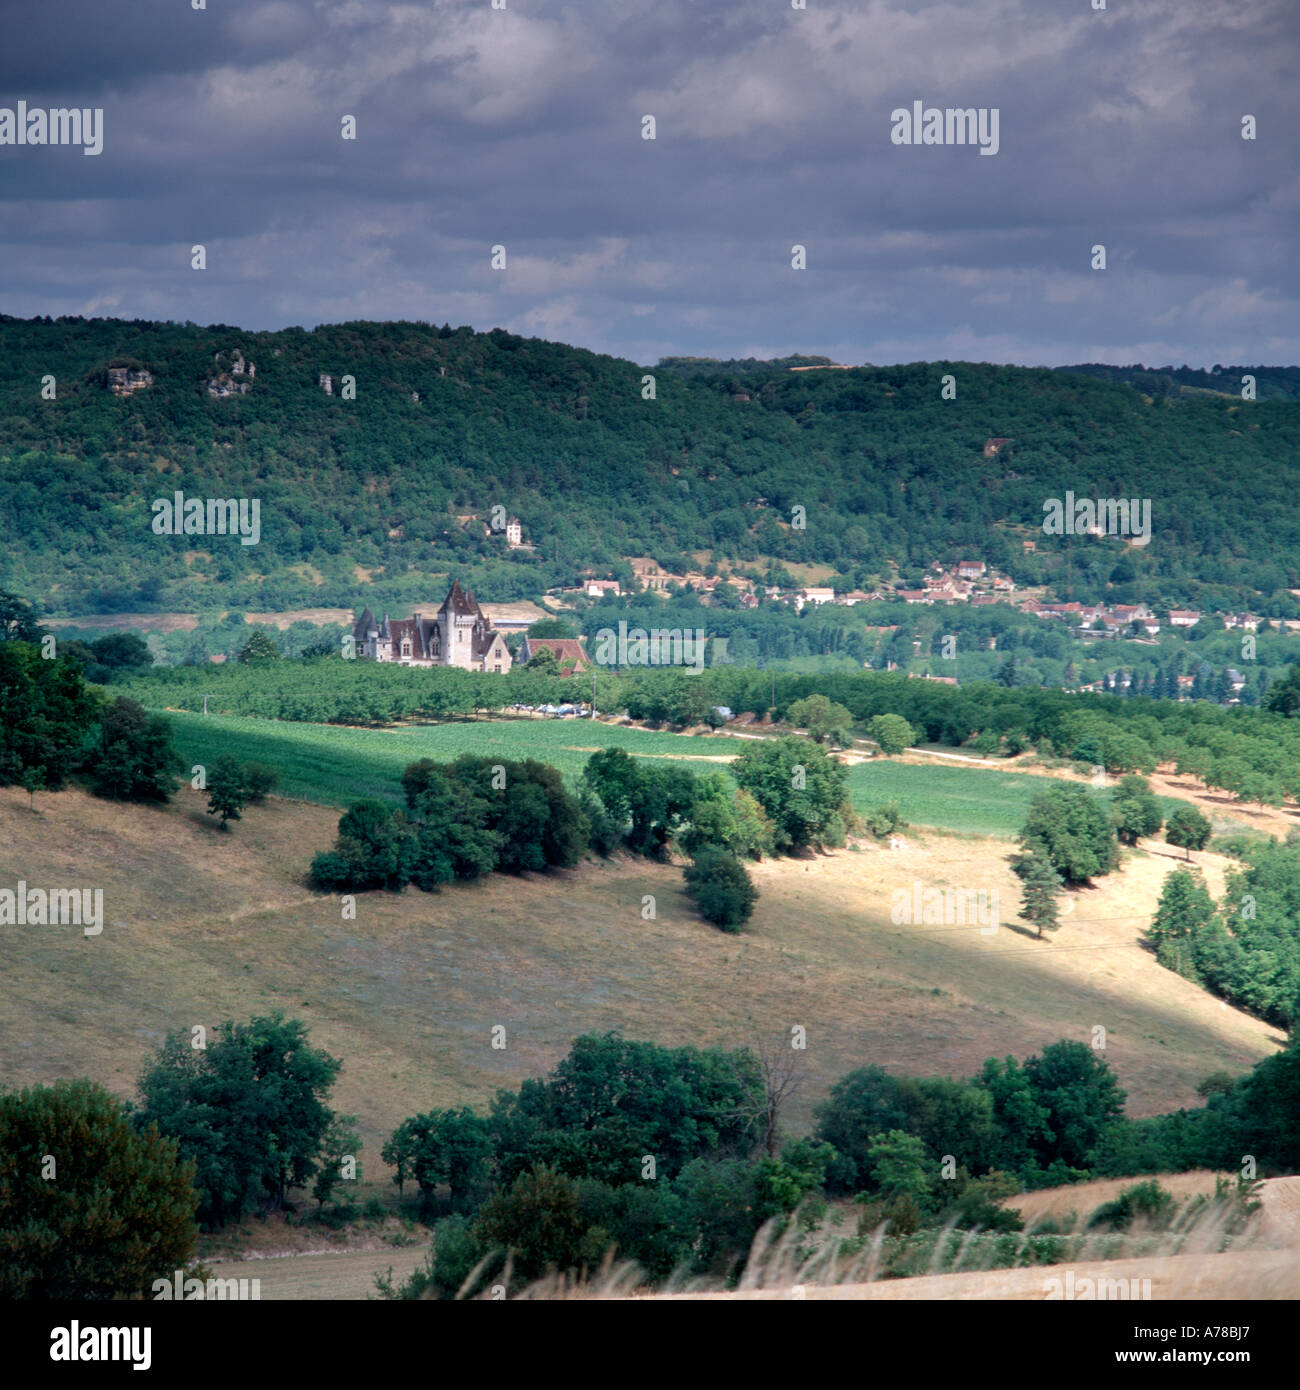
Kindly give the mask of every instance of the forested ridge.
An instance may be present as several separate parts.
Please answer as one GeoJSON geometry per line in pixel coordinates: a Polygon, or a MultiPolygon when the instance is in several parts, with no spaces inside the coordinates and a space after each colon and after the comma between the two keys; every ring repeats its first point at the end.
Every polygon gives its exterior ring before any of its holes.
{"type": "Polygon", "coordinates": [[[1300,402],[1264,397],[1287,389],[1292,371],[1261,368],[1260,401],[1210,393],[1156,395],[1082,372],[941,362],[814,372],[736,363],[684,373],[681,358],[651,368],[542,340],[414,323],[354,323],[260,334],[217,325],[0,317],[0,505],[6,537],[0,581],[52,614],[428,602],[432,577],[454,573],[485,601],[527,597],[633,554],[682,567],[685,553],[708,549],[716,559],[762,571],[769,561],[825,563],[847,588],[972,554],[1027,584],[1046,581],[1081,598],[1108,586],[1121,599],[1226,608],[1300,586],[1300,402]],[[1077,496],[1151,498],[1153,540],[1140,550],[1113,539],[1043,536],[1043,502],[1070,490],[1077,496]],[[155,535],[149,503],[179,490],[188,496],[260,498],[261,540],[246,547],[230,536],[155,535]],[[465,514],[488,520],[495,505],[520,518],[533,551],[512,551],[465,514]],[[109,366],[147,368],[154,381],[124,396],[107,389],[109,366]],[[246,393],[213,398],[208,381],[250,386],[246,393]],[[255,377],[231,373],[237,352],[257,368],[255,377]],[[956,399],[940,399],[943,375],[956,378],[956,399]],[[806,509],[806,528],[789,525],[796,505],[806,509]],[[343,398],[343,377],[355,378],[355,399],[343,398]],[[986,458],[988,437],[1011,441],[986,458]]]}

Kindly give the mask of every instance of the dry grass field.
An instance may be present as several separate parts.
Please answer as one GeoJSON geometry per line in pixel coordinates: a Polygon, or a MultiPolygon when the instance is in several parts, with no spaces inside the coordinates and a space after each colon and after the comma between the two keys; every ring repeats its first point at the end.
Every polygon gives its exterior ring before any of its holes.
{"type": "MultiPolygon", "coordinates": [[[[631,1272],[594,1281],[582,1288],[560,1289],[542,1282],[532,1292],[532,1297],[642,1297],[715,1300],[898,1301],[960,1300],[1031,1301],[1067,1298],[1074,1300],[1294,1300],[1300,1297],[1300,1177],[1283,1177],[1262,1183],[1259,1192],[1261,1207],[1246,1229],[1231,1238],[1229,1249],[1223,1249],[1221,1213],[1212,1206],[1156,1238],[1136,1228],[1117,1259],[1093,1259],[1087,1246],[1078,1258],[1060,1264],[998,1269],[967,1268],[954,1273],[924,1273],[901,1279],[877,1278],[869,1251],[856,1266],[830,1270],[796,1264],[786,1243],[757,1248],[735,1291],[690,1288],[650,1296],[635,1288],[631,1272]],[[1136,1246],[1144,1251],[1123,1257],[1136,1246]]],[[[1023,1216],[1028,1231],[1046,1218],[1085,1220],[1094,1210],[1140,1180],[1120,1178],[1051,1189],[1006,1199],[1023,1216]]],[[[1159,1184],[1181,1204],[1200,1195],[1213,1196],[1216,1174],[1204,1171],[1158,1175],[1159,1184]]]]}
{"type": "Polygon", "coordinates": [[[749,1289],[731,1292],[650,1296],[654,1299],[753,1300],[857,1301],[942,1300],[1044,1301],[1054,1286],[1048,1281],[1065,1280],[1067,1271],[1074,1275],[1074,1289],[1081,1289],[1083,1280],[1127,1281],[1125,1291],[1109,1297],[1146,1299],[1146,1285],[1128,1282],[1149,1280],[1150,1300],[1294,1300],[1300,1297],[1300,1261],[1295,1250],[1253,1250],[1140,1257],[1120,1260],[1076,1262],[1068,1265],[967,1272],[861,1283],[749,1289]]]}
{"type": "MultiPolygon", "coordinates": [[[[998,890],[1005,920],[1019,901],[1004,841],[908,833],[906,848],[867,847],[809,860],[766,861],[753,870],[762,894],[749,930],[737,938],[714,931],[690,910],[679,869],[637,861],[585,865],[566,873],[359,898],[356,921],[343,921],[337,901],[309,891],[303,878],[312,853],[333,841],[336,811],[273,798],[222,834],[188,788],[163,809],[104,803],[75,790],[37,797],[35,814],[22,790],[0,790],[0,883],[104,888],[105,932],[88,939],[75,927],[0,928],[7,987],[0,999],[0,1084],[10,1086],[84,1074],[129,1095],[143,1060],[168,1030],[280,1009],[309,1023],[314,1041],[345,1061],[334,1103],[360,1118],[367,1178],[383,1177],[377,1149],[400,1118],[433,1105],[484,1104],[496,1090],[553,1067],[578,1033],[611,1029],[660,1042],[733,1045],[787,1036],[796,1023],[808,1029],[807,1079],[788,1116],[796,1129],[809,1124],[812,1104],[847,1070],[872,1062],[905,1073],[970,1075],[987,1055],[1026,1055],[1061,1036],[1090,1040],[1095,1026],[1106,1028],[1107,1052],[1136,1116],[1196,1103],[1195,1085],[1213,1070],[1243,1071],[1280,1044],[1280,1034],[1160,968],[1137,943],[1174,857],[1130,853],[1121,872],[1076,895],[1056,937],[1041,942],[1012,920],[987,937],[974,927],[896,925],[889,919],[894,891],[913,884],[998,890]],[[490,1047],[494,1024],[507,1026],[508,1048],[490,1047]],[[644,894],[656,897],[656,920],[641,919],[644,894]]],[[[1214,891],[1221,867],[1202,856],[1214,891]]]]}
{"type": "MultiPolygon", "coordinates": [[[[737,1291],[699,1289],[691,1279],[675,1292],[652,1295],[639,1286],[635,1271],[616,1269],[574,1289],[543,1281],[525,1293],[530,1298],[564,1297],[711,1300],[992,1300],[1041,1301],[1059,1289],[1049,1282],[1072,1272],[1076,1295],[1085,1279],[1126,1282],[1122,1293],[1109,1284],[1107,1297],[1146,1297],[1148,1279],[1150,1299],[1294,1299],[1300,1296],[1300,1177],[1265,1181],[1260,1190],[1262,1209],[1252,1228],[1234,1240],[1232,1251],[1211,1253],[1194,1226],[1181,1251],[1113,1260],[1079,1259],[1060,1265],[922,1275],[904,1279],[853,1278],[839,1283],[801,1276],[778,1249],[761,1253],[756,1272],[746,1272],[737,1291]]],[[[262,1299],[362,1299],[375,1296],[375,1275],[391,1269],[395,1280],[407,1276],[424,1261],[427,1241],[414,1246],[316,1249],[322,1240],[297,1230],[295,1242],[286,1240],[283,1226],[269,1221],[264,1240],[240,1258],[208,1261],[216,1277],[260,1278],[262,1299]]],[[[1044,1190],[1006,1200],[1023,1215],[1028,1229],[1046,1217],[1086,1216],[1139,1179],[1123,1178],[1044,1190]]],[[[1180,1201],[1215,1192],[1215,1173],[1202,1171],[1158,1176],[1160,1184],[1180,1201]]]]}

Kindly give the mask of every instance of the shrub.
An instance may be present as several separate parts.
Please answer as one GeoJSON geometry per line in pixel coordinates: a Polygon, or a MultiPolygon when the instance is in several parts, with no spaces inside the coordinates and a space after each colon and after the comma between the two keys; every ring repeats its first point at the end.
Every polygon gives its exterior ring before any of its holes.
{"type": "Polygon", "coordinates": [[[863,814],[863,823],[868,832],[878,839],[884,839],[898,830],[906,828],[907,823],[902,817],[897,801],[890,801],[863,814]]]}
{"type": "Polygon", "coordinates": [[[260,803],[275,787],[280,779],[278,770],[265,764],[254,762],[244,764],[243,771],[244,783],[250,803],[260,803]]]}
{"type": "Polygon", "coordinates": [[[705,846],[700,849],[695,860],[685,871],[686,886],[702,916],[726,932],[736,933],[750,917],[759,894],[743,865],[729,852],[705,846]]]}
{"type": "Polygon", "coordinates": [[[1089,1218],[1087,1225],[1088,1230],[1099,1228],[1116,1231],[1127,1231],[1135,1222],[1149,1229],[1164,1230],[1170,1225],[1176,1210],[1176,1203],[1172,1195],[1153,1178],[1127,1189],[1117,1198],[1096,1208],[1089,1218]]]}

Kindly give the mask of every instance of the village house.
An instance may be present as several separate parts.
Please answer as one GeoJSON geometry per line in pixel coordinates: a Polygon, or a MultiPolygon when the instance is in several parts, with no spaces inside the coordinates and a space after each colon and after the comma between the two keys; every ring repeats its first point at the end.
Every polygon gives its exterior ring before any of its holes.
{"type": "Polygon", "coordinates": [[[352,631],[358,655],[373,660],[411,666],[443,666],[475,671],[509,672],[513,662],[502,634],[492,627],[471,592],[462,589],[457,580],[433,617],[416,612],[407,620],[391,620],[387,614],[378,622],[367,605],[352,631]]]}
{"type": "Polygon", "coordinates": [[[607,579],[585,579],[583,586],[583,592],[588,598],[600,599],[607,595],[620,596],[621,590],[618,581],[607,579]]]}
{"type": "Polygon", "coordinates": [[[958,578],[974,580],[979,579],[984,575],[986,567],[985,562],[976,560],[963,560],[958,562],[957,569],[958,578]]]}
{"type": "Polygon", "coordinates": [[[554,655],[560,674],[565,676],[589,670],[591,665],[579,640],[574,638],[536,638],[525,636],[519,650],[519,661],[527,665],[540,650],[548,651],[554,655]]]}
{"type": "Polygon", "coordinates": [[[1171,609],[1169,617],[1171,627],[1192,627],[1200,620],[1200,611],[1190,610],[1171,609]]]}
{"type": "Polygon", "coordinates": [[[833,602],[835,598],[834,589],[827,587],[802,588],[795,596],[794,605],[800,612],[806,604],[811,603],[814,607],[833,602]]]}

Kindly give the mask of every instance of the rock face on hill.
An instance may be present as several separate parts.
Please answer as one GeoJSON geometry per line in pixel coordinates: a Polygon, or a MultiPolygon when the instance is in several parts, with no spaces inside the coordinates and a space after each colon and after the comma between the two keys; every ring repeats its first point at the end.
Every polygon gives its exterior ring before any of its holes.
{"type": "Polygon", "coordinates": [[[129,395],[136,391],[152,386],[154,382],[154,374],[145,368],[107,367],[105,384],[110,391],[117,395],[129,395]]]}

